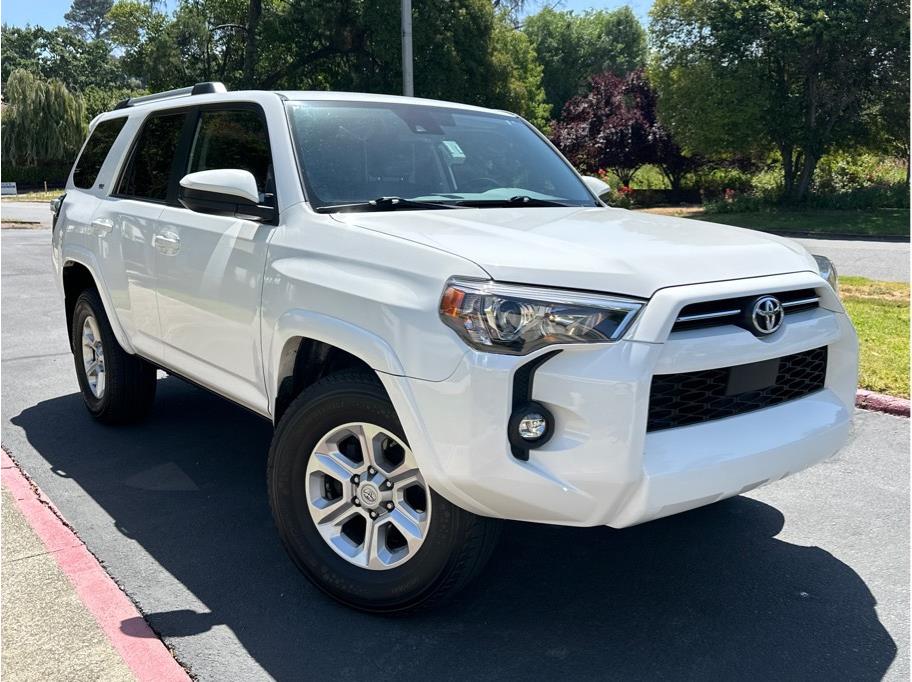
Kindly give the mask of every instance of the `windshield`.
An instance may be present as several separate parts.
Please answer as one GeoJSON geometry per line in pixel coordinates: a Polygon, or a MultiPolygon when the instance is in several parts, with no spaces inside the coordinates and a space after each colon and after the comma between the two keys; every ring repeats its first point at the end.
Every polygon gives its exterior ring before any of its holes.
{"type": "Polygon", "coordinates": [[[448,205],[493,206],[514,205],[535,206],[548,205],[589,206],[598,205],[579,178],[551,147],[521,119],[508,115],[408,104],[314,101],[287,103],[298,160],[311,204],[318,209],[374,203],[370,208],[433,208],[448,205]],[[384,197],[398,197],[406,202],[375,201],[384,197]]]}

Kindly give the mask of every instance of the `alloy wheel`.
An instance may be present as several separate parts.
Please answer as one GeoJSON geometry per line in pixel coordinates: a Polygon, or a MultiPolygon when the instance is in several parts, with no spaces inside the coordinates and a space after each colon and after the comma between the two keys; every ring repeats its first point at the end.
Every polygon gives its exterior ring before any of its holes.
{"type": "Polygon", "coordinates": [[[82,334],[82,354],[84,370],[89,387],[95,398],[100,399],[104,395],[106,380],[105,372],[104,351],[98,324],[94,317],[90,315],[84,319],[82,334]]]}
{"type": "Polygon", "coordinates": [[[401,565],[415,555],[426,538],[431,514],[431,494],[418,469],[411,451],[397,436],[378,426],[365,423],[349,423],[336,428],[322,438],[312,452],[306,470],[306,497],[312,520],[323,539],[340,557],[359,567],[374,570],[385,570],[401,565]]]}

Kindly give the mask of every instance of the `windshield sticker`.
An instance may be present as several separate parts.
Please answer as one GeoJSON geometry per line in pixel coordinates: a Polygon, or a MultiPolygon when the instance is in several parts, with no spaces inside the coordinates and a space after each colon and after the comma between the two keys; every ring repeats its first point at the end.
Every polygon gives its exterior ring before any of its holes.
{"type": "Polygon", "coordinates": [[[456,141],[450,140],[444,140],[442,143],[446,149],[451,158],[455,160],[465,160],[466,158],[465,154],[456,141]]]}

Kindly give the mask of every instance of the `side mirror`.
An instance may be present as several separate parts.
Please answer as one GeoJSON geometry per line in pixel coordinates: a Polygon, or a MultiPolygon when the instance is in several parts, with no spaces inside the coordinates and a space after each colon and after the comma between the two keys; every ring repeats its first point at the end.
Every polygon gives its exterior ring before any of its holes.
{"type": "Polygon", "coordinates": [[[267,222],[274,220],[276,213],[274,206],[260,203],[260,197],[254,176],[248,171],[239,169],[217,169],[195,172],[184,176],[180,181],[178,197],[180,203],[188,209],[196,212],[237,217],[267,222]]]}
{"type": "Polygon", "coordinates": [[[592,176],[583,176],[583,180],[586,185],[596,196],[600,198],[611,191],[610,185],[599,178],[592,176]]]}

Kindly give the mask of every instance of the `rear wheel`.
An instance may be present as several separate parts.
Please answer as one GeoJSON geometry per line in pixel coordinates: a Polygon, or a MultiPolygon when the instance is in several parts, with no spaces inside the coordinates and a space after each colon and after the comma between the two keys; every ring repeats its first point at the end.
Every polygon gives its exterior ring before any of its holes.
{"type": "Polygon", "coordinates": [[[268,467],[270,501],[282,541],[297,566],[322,590],[349,606],[373,612],[403,612],[435,606],[458,591],[481,570],[496,542],[500,522],[476,516],[449,503],[429,488],[417,465],[392,406],[376,376],[365,372],[346,372],[323,379],[300,395],[287,410],[275,432],[268,467]]]}
{"type": "Polygon", "coordinates": [[[117,341],[97,292],[92,289],[81,292],[76,302],[72,318],[71,338],[78,381],[87,408],[94,418],[106,423],[125,423],[141,419],[147,415],[153,403],[156,389],[156,369],[144,360],[123,350],[117,341]]]}

